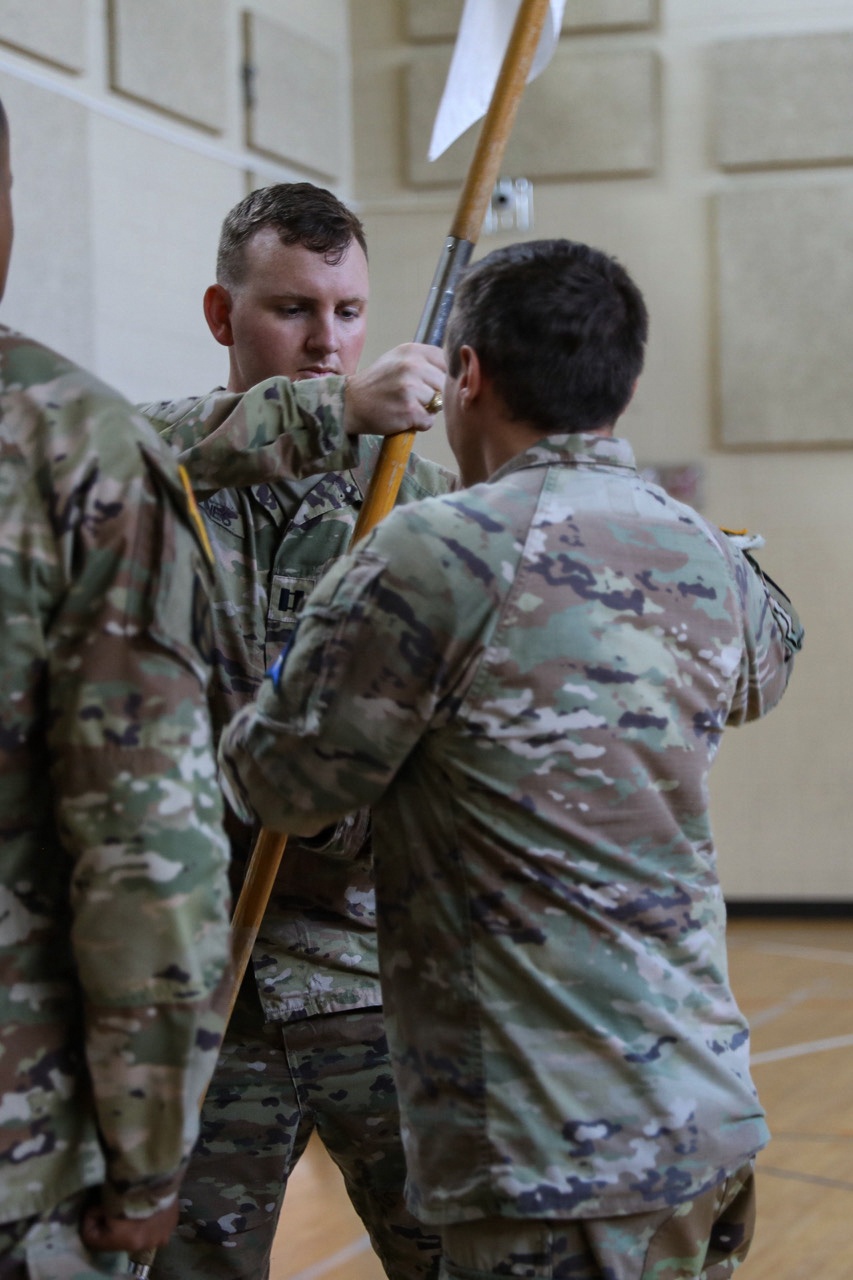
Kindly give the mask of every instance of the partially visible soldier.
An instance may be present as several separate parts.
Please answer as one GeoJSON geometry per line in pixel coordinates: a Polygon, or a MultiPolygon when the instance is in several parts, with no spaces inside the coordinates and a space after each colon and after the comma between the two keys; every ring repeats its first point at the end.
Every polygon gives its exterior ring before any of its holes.
{"type": "MultiPolygon", "coordinates": [[[[175,464],[147,422],[114,392],[69,361],[18,333],[0,327],[0,620],[3,637],[0,692],[0,1277],[4,1280],[77,1280],[126,1274],[127,1253],[155,1248],[168,1238],[177,1218],[177,1189],[197,1132],[200,1097],[214,1064],[224,1022],[216,1002],[228,953],[227,853],[205,696],[211,649],[207,552],[175,464]]],[[[6,280],[12,241],[8,123],[0,106],[0,293],[6,280]]]]}
{"type": "MultiPolygon", "coordinates": [[[[325,568],[346,550],[382,443],[376,434],[432,425],[430,403],[443,384],[445,363],[442,350],[406,342],[359,372],[367,325],[369,282],[364,231],[357,217],[331,193],[308,182],[256,190],[231,210],[222,226],[215,283],[205,292],[205,314],[213,336],[228,350],[228,387],[189,400],[142,407],[178,451],[195,487],[219,569],[214,597],[214,675],[211,704],[216,732],[252,697],[292,633],[301,605],[325,568]]],[[[362,810],[309,844],[291,839],[254,949],[252,970],[244,984],[203,1109],[201,1135],[183,1186],[180,1229],[154,1262],[155,1280],[264,1280],[288,1178],[315,1131],[343,1173],[347,1191],[391,1280],[427,1280],[437,1269],[438,1240],[414,1220],[403,1201],[405,1170],[398,1110],[381,1013],[368,815],[362,810]]],[[[456,480],[444,469],[413,454],[401,485],[400,501],[407,502],[448,490],[456,480]]],[[[252,829],[229,823],[236,872],[251,849],[252,829]]]]}
{"type": "Polygon", "coordinates": [[[259,694],[222,735],[220,754],[235,804],[274,828],[309,833],[360,805],[372,805],[381,981],[407,1155],[409,1208],[443,1235],[442,1280],[477,1280],[510,1275],[578,1280],[723,1280],[744,1259],[753,1233],[753,1158],[769,1137],[749,1071],[749,1031],[728,983],[723,902],[708,809],[708,774],[725,727],[758,718],[776,704],[786,688],[803,632],[788,599],[722,531],[639,476],[629,443],[612,435],[642,370],[647,327],[644,299],[622,266],[599,251],[563,240],[497,249],[465,273],[447,329],[446,427],[466,490],[399,509],[323,579],[304,607],[294,640],[259,694]]]}

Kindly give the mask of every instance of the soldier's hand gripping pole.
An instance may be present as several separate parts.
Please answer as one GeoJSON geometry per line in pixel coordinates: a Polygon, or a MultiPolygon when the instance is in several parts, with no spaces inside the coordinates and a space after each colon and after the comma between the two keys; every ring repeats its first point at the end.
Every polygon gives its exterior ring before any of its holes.
{"type": "MultiPolygon", "coordinates": [[[[549,9],[549,0],[522,0],[449,233],[444,245],[414,341],[441,346],[455,288],[476,244],[500,170],[507,143],[549,9]]],[[[288,838],[284,834],[262,830],[256,843],[232,920],[232,973],[228,1012],[231,1017],[288,838]]],[[[393,508],[417,432],[411,431],[385,438],[353,535],[353,545],[366,536],[393,508]]],[[[128,1274],[140,1280],[148,1280],[155,1250],[132,1258],[128,1274]]]]}

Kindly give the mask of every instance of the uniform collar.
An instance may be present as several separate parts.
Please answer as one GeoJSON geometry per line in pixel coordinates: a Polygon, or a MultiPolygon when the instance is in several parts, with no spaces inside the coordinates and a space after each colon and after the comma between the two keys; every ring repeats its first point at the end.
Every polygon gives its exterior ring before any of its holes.
{"type": "Polygon", "coordinates": [[[499,479],[517,470],[533,467],[557,465],[613,469],[636,472],[636,464],[632,448],[628,441],[618,437],[603,436],[590,433],[552,433],[544,436],[534,444],[508,461],[490,477],[490,482],[499,479]]]}

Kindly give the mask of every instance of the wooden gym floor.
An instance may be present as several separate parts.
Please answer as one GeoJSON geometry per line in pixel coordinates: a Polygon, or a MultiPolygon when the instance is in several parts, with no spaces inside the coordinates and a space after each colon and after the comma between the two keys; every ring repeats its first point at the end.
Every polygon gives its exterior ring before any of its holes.
{"type": "MultiPolygon", "coordinates": [[[[752,1026],[753,1075],[769,1118],[773,1141],[758,1161],[758,1228],[750,1256],[737,1274],[745,1280],[853,1280],[853,921],[733,919],[729,924],[730,970],[736,995],[752,1026]]],[[[384,1280],[384,1274],[346,1197],[340,1176],[318,1143],[312,1143],[291,1180],[273,1256],[270,1280],[384,1280]]]]}

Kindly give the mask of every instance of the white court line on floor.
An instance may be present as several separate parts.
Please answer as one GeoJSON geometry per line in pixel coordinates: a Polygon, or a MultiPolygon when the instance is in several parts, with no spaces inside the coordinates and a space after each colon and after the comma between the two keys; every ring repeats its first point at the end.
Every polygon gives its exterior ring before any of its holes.
{"type": "Polygon", "coordinates": [[[853,1191],[853,1182],[811,1174],[775,1168],[762,1163],[758,1167],[760,1174],[810,1184],[848,1191],[853,1191]]]}
{"type": "Polygon", "coordinates": [[[754,950],[765,954],[782,955],[806,959],[811,959],[840,964],[853,965],[853,949],[846,951],[824,948],[811,947],[797,944],[763,943],[746,949],[754,950]]]}
{"type": "Polygon", "coordinates": [[[339,1266],[371,1248],[369,1237],[365,1234],[338,1251],[292,1276],[289,1280],[317,1280],[333,1268],[339,1266]]]}
{"type": "Polygon", "coordinates": [[[752,1028],[764,1025],[786,1014],[799,1005],[827,992],[831,985],[828,979],[823,978],[809,986],[793,991],[783,1000],[751,1014],[748,1020],[752,1028]]]}
{"type": "Polygon", "coordinates": [[[806,1056],[810,1054],[842,1048],[853,1047],[853,1034],[806,1042],[752,1054],[750,1060],[752,1066],[800,1056],[806,1056]]]}

